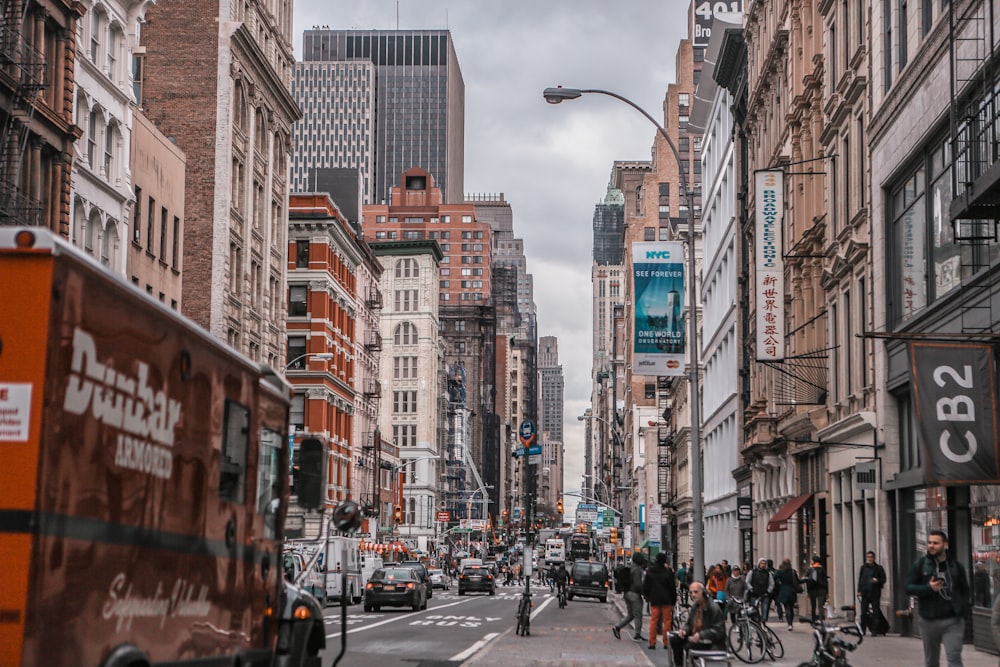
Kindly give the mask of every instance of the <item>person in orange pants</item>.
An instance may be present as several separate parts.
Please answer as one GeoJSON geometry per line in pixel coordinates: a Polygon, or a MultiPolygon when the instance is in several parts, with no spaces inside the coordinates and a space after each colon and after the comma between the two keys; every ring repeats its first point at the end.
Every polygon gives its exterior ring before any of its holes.
{"type": "Polygon", "coordinates": [[[659,628],[662,624],[663,647],[668,648],[667,634],[672,630],[672,618],[673,608],[677,600],[677,583],[675,575],[667,560],[667,556],[663,551],[656,554],[654,564],[648,568],[643,587],[643,593],[650,606],[649,649],[655,649],[659,628]]]}

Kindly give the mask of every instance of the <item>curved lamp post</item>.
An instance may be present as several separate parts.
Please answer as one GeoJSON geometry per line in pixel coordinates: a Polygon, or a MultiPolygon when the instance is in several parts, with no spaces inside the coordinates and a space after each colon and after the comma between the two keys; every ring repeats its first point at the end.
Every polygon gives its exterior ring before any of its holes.
{"type": "Polygon", "coordinates": [[[692,543],[696,579],[704,580],[704,538],[702,496],[703,477],[701,454],[700,430],[699,377],[698,372],[699,358],[696,309],[697,292],[695,270],[695,227],[693,193],[689,187],[688,178],[683,168],[684,163],[673,141],[662,125],[647,112],[628,98],[607,90],[565,88],[561,87],[545,88],[543,95],[547,103],[554,104],[579,98],[584,94],[597,94],[609,96],[625,103],[640,113],[654,125],[671,150],[677,163],[681,187],[688,208],[688,292],[690,314],[688,319],[691,359],[689,374],[691,421],[691,438],[692,450],[690,458],[692,480],[691,484],[692,498],[692,543]]]}
{"type": "Polygon", "coordinates": [[[321,352],[319,353],[306,353],[298,356],[288,362],[285,367],[286,372],[290,369],[292,365],[301,360],[309,358],[315,358],[323,360],[331,360],[336,356],[330,352],[321,352]]]}

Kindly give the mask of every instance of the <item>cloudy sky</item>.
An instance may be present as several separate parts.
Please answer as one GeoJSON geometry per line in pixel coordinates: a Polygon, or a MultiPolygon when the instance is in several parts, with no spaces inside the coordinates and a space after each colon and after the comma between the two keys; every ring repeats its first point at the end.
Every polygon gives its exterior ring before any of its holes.
{"type": "MultiPolygon", "coordinates": [[[[299,55],[303,31],[316,25],[339,29],[450,29],[466,85],[465,187],[467,193],[503,193],[513,210],[515,236],[523,237],[529,272],[533,274],[539,334],[557,336],[565,381],[565,490],[579,491],[583,469],[583,424],[576,419],[589,406],[592,345],[590,273],[594,206],[604,198],[614,160],[648,160],[656,129],[636,111],[609,97],[593,95],[556,106],[544,102],[542,90],[550,86],[609,89],[630,99],[659,119],[667,86],[674,80],[674,62],[679,40],[686,34],[687,0],[379,0],[294,0],[294,46],[299,55]]],[[[571,513],[578,499],[566,497],[567,514],[571,513]]]]}

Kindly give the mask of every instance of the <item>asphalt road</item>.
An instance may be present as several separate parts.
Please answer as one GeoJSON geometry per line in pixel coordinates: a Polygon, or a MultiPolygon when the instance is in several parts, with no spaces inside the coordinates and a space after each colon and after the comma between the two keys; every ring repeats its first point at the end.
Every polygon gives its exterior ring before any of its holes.
{"type": "MultiPolygon", "coordinates": [[[[414,612],[408,609],[383,607],[379,613],[364,613],[360,604],[348,606],[347,627],[347,649],[337,667],[375,667],[414,666],[431,667],[435,665],[460,664],[507,630],[513,628],[521,588],[499,586],[495,597],[482,593],[470,593],[459,598],[455,586],[449,591],[436,590],[425,611],[414,612]]],[[[341,648],[341,629],[340,608],[332,606],[326,609],[327,648],[323,654],[323,666],[332,665],[341,648]]],[[[545,611],[550,606],[559,612],[555,597],[550,595],[547,588],[534,597],[536,611],[545,611]]]]}

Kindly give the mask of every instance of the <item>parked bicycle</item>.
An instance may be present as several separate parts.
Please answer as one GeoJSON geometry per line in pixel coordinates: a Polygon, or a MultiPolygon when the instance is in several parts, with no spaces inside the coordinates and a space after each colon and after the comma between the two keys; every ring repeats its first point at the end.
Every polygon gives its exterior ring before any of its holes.
{"type": "Polygon", "coordinates": [[[758,607],[737,599],[730,600],[731,609],[735,609],[736,619],[730,628],[728,635],[728,644],[730,649],[741,661],[751,664],[760,662],[766,655],[772,659],[781,659],[784,655],[784,646],[777,634],[762,621],[758,607]]]}
{"type": "MultiPolygon", "coordinates": [[[[863,634],[859,625],[853,622],[838,625],[819,620],[812,624],[814,639],[814,651],[810,661],[800,663],[799,667],[850,667],[848,660],[848,654],[856,650],[863,640],[863,634]]],[[[810,623],[809,619],[802,618],[801,622],[810,623]]]]}
{"type": "Polygon", "coordinates": [[[685,604],[678,601],[678,604],[674,606],[672,617],[672,630],[676,631],[685,627],[690,611],[690,603],[685,604]]]}
{"type": "Polygon", "coordinates": [[[522,636],[526,636],[530,635],[530,614],[533,604],[531,601],[531,594],[526,590],[521,594],[517,614],[516,634],[522,636]]]}

